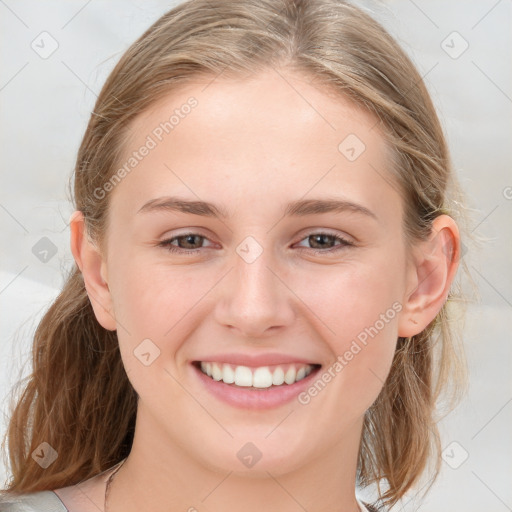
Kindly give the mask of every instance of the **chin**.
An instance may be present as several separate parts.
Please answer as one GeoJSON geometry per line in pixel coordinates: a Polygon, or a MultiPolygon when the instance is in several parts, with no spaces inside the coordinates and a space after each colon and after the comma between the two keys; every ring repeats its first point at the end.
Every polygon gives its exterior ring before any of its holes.
{"type": "Polygon", "coordinates": [[[286,435],[277,436],[273,439],[266,439],[254,436],[250,442],[251,436],[246,432],[245,438],[236,437],[225,443],[220,443],[218,438],[212,440],[211,446],[203,445],[204,450],[198,455],[202,462],[211,469],[224,473],[231,472],[239,476],[255,478],[269,478],[269,473],[273,476],[282,475],[293,472],[306,465],[311,455],[309,452],[312,448],[311,443],[308,443],[307,449],[296,444],[284,446],[286,435]]]}

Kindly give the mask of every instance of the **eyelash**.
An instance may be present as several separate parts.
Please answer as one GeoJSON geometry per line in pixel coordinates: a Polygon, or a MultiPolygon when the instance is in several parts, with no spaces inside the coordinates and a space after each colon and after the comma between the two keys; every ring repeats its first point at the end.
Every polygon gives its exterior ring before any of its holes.
{"type": "MultiPolygon", "coordinates": [[[[312,236],[316,236],[320,235],[332,237],[335,242],[340,242],[338,246],[325,250],[302,247],[301,250],[306,250],[315,254],[331,254],[344,249],[349,246],[354,246],[355,244],[338,235],[326,232],[312,232],[299,241],[301,242],[312,236]]],[[[158,246],[163,248],[172,253],[187,255],[194,255],[202,249],[183,249],[170,245],[175,240],[191,236],[197,236],[203,239],[207,239],[208,238],[198,233],[194,233],[186,233],[163,241],[158,244],[158,246]]]]}

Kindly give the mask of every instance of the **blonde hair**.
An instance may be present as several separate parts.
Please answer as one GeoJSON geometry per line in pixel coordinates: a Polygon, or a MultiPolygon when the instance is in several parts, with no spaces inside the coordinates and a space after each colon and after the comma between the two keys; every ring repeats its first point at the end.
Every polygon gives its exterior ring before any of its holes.
{"type": "MultiPolygon", "coordinates": [[[[200,76],[246,77],[273,67],[284,66],[315,78],[315,82],[348,98],[376,116],[393,156],[392,173],[404,200],[404,233],[409,243],[425,239],[431,232],[433,220],[440,214],[452,215],[462,229],[462,196],[451,167],[448,149],[438,117],[423,81],[409,58],[382,26],[357,7],[339,0],[188,0],[165,14],[128,48],[108,78],[98,98],[79,149],[74,175],[74,206],[84,214],[89,235],[102,248],[106,226],[109,194],[94,194],[116,173],[131,123],[140,114],[184,83],[200,76]]],[[[12,478],[6,491],[16,493],[52,489],[74,484],[97,474],[128,456],[132,444],[138,398],[127,377],[120,355],[116,333],[102,329],[95,317],[79,270],[75,265],[61,292],[42,319],[35,333],[33,349],[33,370],[13,410],[7,433],[12,478]],[[48,442],[58,453],[58,459],[44,470],[29,455],[42,442],[48,442]]],[[[452,287],[448,299],[433,322],[422,332],[410,338],[399,338],[391,370],[378,398],[365,415],[358,465],[359,485],[378,484],[380,503],[391,507],[418,481],[432,460],[434,479],[440,466],[436,405],[441,392],[450,389],[454,404],[462,388],[464,364],[449,305],[464,298],[452,287]]]]}

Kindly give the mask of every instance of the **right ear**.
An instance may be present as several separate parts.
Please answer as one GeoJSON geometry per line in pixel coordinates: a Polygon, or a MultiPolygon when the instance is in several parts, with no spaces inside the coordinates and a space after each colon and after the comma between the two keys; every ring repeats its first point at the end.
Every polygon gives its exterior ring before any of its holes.
{"type": "Polygon", "coordinates": [[[81,211],[77,210],[72,214],[69,222],[71,233],[71,238],[70,242],[72,254],[77,265],[82,273],[86,290],[90,300],[96,317],[99,323],[106,329],[112,331],[117,329],[114,313],[112,299],[108,285],[106,263],[99,250],[87,235],[87,231],[83,214],[81,211]]]}

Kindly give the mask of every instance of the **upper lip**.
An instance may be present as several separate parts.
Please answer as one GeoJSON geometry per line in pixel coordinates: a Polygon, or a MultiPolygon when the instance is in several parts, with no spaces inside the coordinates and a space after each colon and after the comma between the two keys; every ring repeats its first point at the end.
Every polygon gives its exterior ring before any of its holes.
{"type": "Polygon", "coordinates": [[[237,366],[257,367],[268,366],[283,364],[293,364],[293,363],[314,365],[319,364],[307,359],[291,355],[272,353],[254,355],[230,353],[231,354],[217,354],[203,357],[195,361],[208,362],[225,363],[237,366]]]}

